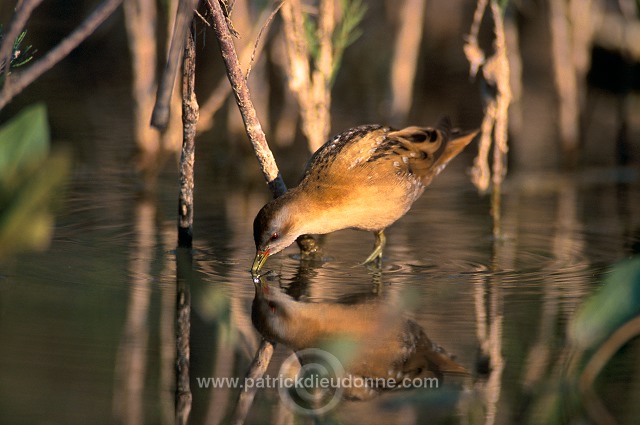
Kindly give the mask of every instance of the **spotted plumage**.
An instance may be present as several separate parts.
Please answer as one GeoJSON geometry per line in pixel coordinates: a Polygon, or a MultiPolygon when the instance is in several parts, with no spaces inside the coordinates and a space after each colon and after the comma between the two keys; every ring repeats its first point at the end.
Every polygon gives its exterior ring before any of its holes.
{"type": "Polygon", "coordinates": [[[461,133],[452,129],[450,121],[445,118],[435,127],[409,127],[399,130],[379,125],[365,125],[352,128],[332,138],[313,154],[298,186],[264,206],[254,221],[254,236],[257,252],[252,270],[258,271],[268,256],[278,252],[290,245],[301,234],[323,234],[347,228],[352,228],[376,232],[376,246],[366,262],[380,258],[384,241],[383,230],[404,215],[434,177],[472,140],[477,132],[461,133]]]}

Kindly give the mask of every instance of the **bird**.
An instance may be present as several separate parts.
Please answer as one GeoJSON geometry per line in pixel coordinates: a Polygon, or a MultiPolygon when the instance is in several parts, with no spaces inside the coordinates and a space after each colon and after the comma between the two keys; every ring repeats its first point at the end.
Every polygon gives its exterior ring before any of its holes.
{"type": "Polygon", "coordinates": [[[295,187],[264,205],[254,219],[253,228],[256,253],[251,270],[253,275],[257,275],[269,256],[276,254],[292,244],[299,236],[307,234],[324,234],[348,228],[353,228],[373,232],[375,236],[375,247],[363,264],[380,261],[386,240],[384,230],[406,213],[435,177],[444,169],[446,165],[466,147],[477,134],[478,130],[467,132],[453,129],[449,117],[443,117],[435,127],[410,126],[399,130],[378,124],[361,125],[342,132],[329,140],[314,153],[309,160],[299,184],[295,187]]]}
{"type": "MultiPolygon", "coordinates": [[[[349,388],[343,397],[356,400],[367,400],[395,387],[390,388],[381,383],[393,378],[394,382],[407,382],[422,378],[434,378],[441,380],[444,375],[469,376],[469,371],[455,360],[444,348],[430,340],[423,328],[416,322],[406,317],[398,305],[380,298],[352,304],[308,302],[297,301],[278,288],[256,282],[256,291],[252,307],[252,322],[261,335],[270,342],[283,344],[296,352],[311,348],[318,348],[329,352],[338,358],[346,374],[360,378],[360,382],[377,383],[381,384],[349,388]]],[[[299,359],[304,363],[304,358],[299,359]]]]}

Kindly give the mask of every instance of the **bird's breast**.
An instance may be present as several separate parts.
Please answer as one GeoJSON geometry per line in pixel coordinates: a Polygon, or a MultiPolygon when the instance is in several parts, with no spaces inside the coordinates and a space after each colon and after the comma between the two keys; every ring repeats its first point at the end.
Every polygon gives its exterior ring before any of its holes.
{"type": "Polygon", "coordinates": [[[352,181],[351,185],[345,182],[338,184],[319,183],[310,188],[299,201],[298,208],[305,211],[306,222],[304,231],[313,234],[322,234],[348,228],[353,228],[372,231],[381,230],[387,227],[405,214],[424,189],[419,182],[395,181],[382,184],[366,179],[360,182],[352,181]]]}

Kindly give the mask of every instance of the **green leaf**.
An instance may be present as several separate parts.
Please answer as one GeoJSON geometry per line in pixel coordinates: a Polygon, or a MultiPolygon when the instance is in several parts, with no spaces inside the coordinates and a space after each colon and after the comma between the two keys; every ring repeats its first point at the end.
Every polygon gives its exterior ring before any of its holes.
{"type": "Polygon", "coordinates": [[[59,198],[60,190],[64,184],[70,166],[69,155],[61,150],[49,156],[49,129],[44,105],[36,105],[26,109],[6,124],[0,128],[0,258],[20,251],[46,248],[50,240],[53,229],[53,221],[52,204],[59,198]]]}
{"type": "Polygon", "coordinates": [[[0,182],[5,190],[10,189],[20,172],[24,173],[37,167],[44,158],[48,155],[50,138],[47,120],[46,108],[44,104],[37,104],[26,109],[6,124],[0,128],[0,182]]]}
{"type": "Polygon", "coordinates": [[[569,327],[569,336],[573,343],[579,348],[586,350],[596,347],[612,334],[615,330],[628,321],[640,314],[640,258],[635,258],[620,263],[614,267],[610,274],[606,277],[604,285],[599,292],[587,300],[574,317],[569,327]]]}
{"type": "Polygon", "coordinates": [[[364,17],[367,10],[367,6],[363,4],[361,0],[341,0],[341,7],[343,11],[343,15],[341,20],[334,31],[333,37],[334,53],[334,65],[330,79],[330,84],[333,85],[337,73],[340,68],[344,51],[362,35],[362,31],[358,27],[364,17]]]}

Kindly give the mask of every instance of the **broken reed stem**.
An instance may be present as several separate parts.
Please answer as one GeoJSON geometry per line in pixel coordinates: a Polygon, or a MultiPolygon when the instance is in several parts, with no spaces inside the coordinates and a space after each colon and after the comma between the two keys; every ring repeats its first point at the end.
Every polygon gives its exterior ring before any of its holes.
{"type": "Polygon", "coordinates": [[[256,39],[251,55],[247,69],[245,77],[248,81],[256,56],[261,52],[260,46],[264,46],[260,42],[263,36],[266,32],[270,26],[271,22],[282,6],[284,1],[279,3],[269,15],[260,29],[256,37],[253,37],[256,39]]]}
{"type": "Polygon", "coordinates": [[[502,11],[498,5],[496,0],[491,0],[491,8],[494,21],[495,43],[494,41],[495,56],[495,70],[490,70],[497,86],[496,105],[494,135],[495,141],[494,150],[493,173],[493,184],[500,187],[507,173],[508,133],[508,109],[511,101],[510,76],[510,70],[508,61],[506,41],[502,11]]]}
{"type": "Polygon", "coordinates": [[[121,4],[123,0],[107,0],[101,4],[70,34],[54,48],[48,52],[45,56],[22,71],[14,71],[5,81],[0,98],[0,110],[2,110],[6,104],[30,84],[64,58],[100,26],[117,8],[121,4]]]}
{"type": "MultiPolygon", "coordinates": [[[[262,378],[268,367],[274,351],[275,345],[263,339],[259,347],[247,373],[246,378],[256,381],[262,378]]],[[[240,425],[244,423],[256,393],[257,389],[252,388],[245,391],[240,392],[234,412],[230,423],[234,425],[240,425]]]]}
{"type": "Polygon", "coordinates": [[[238,107],[245,125],[245,129],[250,140],[264,176],[271,190],[276,197],[286,192],[286,187],[280,174],[274,158],[268,146],[264,132],[259,121],[251,99],[246,80],[242,72],[225,16],[217,0],[207,0],[207,4],[211,12],[213,21],[213,28],[219,44],[222,56],[238,107]]]}
{"type": "Polygon", "coordinates": [[[477,38],[479,33],[480,27],[482,20],[487,4],[487,0],[478,0],[477,3],[476,10],[474,11],[474,15],[472,24],[468,38],[470,40],[474,40],[477,44],[477,38]]]}
{"type": "Polygon", "coordinates": [[[488,90],[483,91],[483,96],[485,103],[485,114],[481,129],[481,137],[479,151],[471,171],[472,181],[480,191],[486,192],[491,182],[493,187],[491,205],[491,212],[494,224],[493,229],[494,237],[501,237],[501,186],[507,172],[508,134],[508,110],[512,97],[510,85],[510,71],[508,59],[505,32],[502,11],[496,0],[490,0],[490,5],[494,26],[494,52],[492,56],[485,60],[485,54],[479,47],[477,39],[480,23],[487,6],[487,0],[478,0],[477,7],[472,25],[464,49],[466,56],[470,63],[470,72],[473,77],[480,68],[488,90]],[[488,158],[491,145],[493,145],[493,164],[490,170],[488,158]]]}
{"type": "Polygon", "coordinates": [[[170,115],[170,104],[177,73],[180,65],[180,61],[189,27],[192,21],[193,14],[199,0],[179,0],[177,14],[174,23],[174,27],[169,50],[167,61],[157,92],[156,100],[152,114],[151,121],[151,125],[159,130],[164,131],[168,126],[170,115]]]}
{"type": "MultiPolygon", "coordinates": [[[[245,76],[243,75],[226,18],[218,0],[207,0],[206,4],[212,14],[213,28],[216,35],[229,80],[249,138],[252,144],[261,169],[272,193],[276,197],[280,196],[288,190],[278,169],[272,153],[269,148],[264,134],[251,99],[245,76]]],[[[254,357],[246,376],[255,380],[262,378],[270,363],[275,345],[268,341],[263,339],[254,357]]],[[[250,409],[257,389],[252,388],[240,393],[233,414],[232,424],[243,424],[250,409]]],[[[312,237],[303,235],[298,240],[298,244],[303,252],[315,254],[318,250],[315,241],[312,237]]]]}
{"type": "MultiPolygon", "coordinates": [[[[252,103],[247,85],[238,60],[226,19],[218,0],[206,0],[212,16],[214,29],[232,88],[245,125],[246,130],[265,178],[271,190],[275,197],[282,195],[287,190],[268,145],[263,131],[252,103]]],[[[263,339],[246,376],[257,379],[263,376],[271,360],[275,345],[263,339]]],[[[251,406],[257,389],[253,388],[240,393],[233,414],[232,424],[243,424],[251,406]]]]}
{"type": "MultiPolygon", "coordinates": [[[[198,131],[204,131],[208,130],[213,126],[214,116],[219,109],[223,106],[231,91],[231,86],[226,78],[224,76],[210,95],[203,103],[200,109],[200,115],[198,123],[198,131]]],[[[272,20],[280,9],[283,3],[281,3],[264,19],[265,13],[257,20],[260,22],[265,21],[258,31],[258,26],[253,28],[249,39],[255,39],[256,41],[252,49],[248,44],[241,52],[242,61],[246,63],[250,51],[249,65],[244,78],[248,80],[254,60],[262,51],[264,44],[259,41],[267,34],[272,20]]]]}
{"type": "Polygon", "coordinates": [[[178,230],[178,246],[191,248],[193,236],[192,230],[193,222],[193,200],[194,178],[195,144],[196,129],[199,113],[199,108],[195,92],[195,73],[196,57],[193,29],[188,34],[184,50],[183,59],[182,96],[183,141],[180,162],[180,184],[178,230]]]}
{"type": "MultiPolygon", "coordinates": [[[[207,0],[206,4],[212,16],[214,31],[220,47],[221,53],[227,72],[228,78],[244,123],[245,130],[253,146],[254,152],[257,158],[266,181],[275,198],[285,193],[287,189],[268,144],[251,99],[246,79],[242,71],[232,38],[227,19],[220,5],[217,0],[207,0]]],[[[301,235],[296,241],[301,251],[302,258],[315,258],[321,256],[321,250],[315,239],[309,235],[301,235]]]]}

